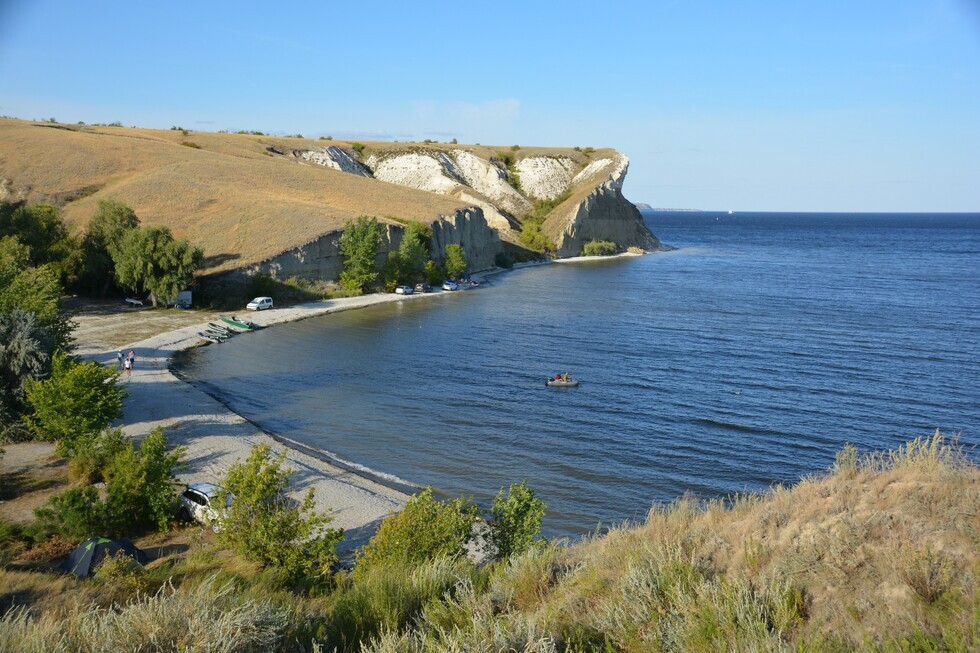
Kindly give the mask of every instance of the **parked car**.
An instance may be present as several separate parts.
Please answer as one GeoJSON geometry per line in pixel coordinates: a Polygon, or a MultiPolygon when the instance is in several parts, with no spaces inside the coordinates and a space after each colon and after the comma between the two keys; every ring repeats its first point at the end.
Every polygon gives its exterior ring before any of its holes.
{"type": "Polygon", "coordinates": [[[256,311],[269,309],[273,309],[273,299],[270,297],[257,297],[246,305],[247,310],[256,310],[256,311]]]}
{"type": "Polygon", "coordinates": [[[419,283],[415,285],[414,291],[417,293],[428,293],[432,291],[432,287],[426,283],[419,283]]]}
{"type": "Polygon", "coordinates": [[[448,291],[455,291],[459,289],[459,285],[454,281],[448,280],[442,284],[442,289],[448,291]]]}
{"type": "Polygon", "coordinates": [[[409,295],[413,294],[413,288],[409,286],[397,286],[394,291],[396,293],[394,294],[409,295]]]}
{"type": "MultiPolygon", "coordinates": [[[[178,514],[183,521],[194,521],[208,526],[215,532],[220,532],[221,526],[222,510],[217,507],[218,497],[223,489],[213,483],[194,483],[186,486],[185,490],[178,498],[180,506],[178,514]]],[[[233,497],[227,493],[225,508],[230,507],[233,497]]]]}

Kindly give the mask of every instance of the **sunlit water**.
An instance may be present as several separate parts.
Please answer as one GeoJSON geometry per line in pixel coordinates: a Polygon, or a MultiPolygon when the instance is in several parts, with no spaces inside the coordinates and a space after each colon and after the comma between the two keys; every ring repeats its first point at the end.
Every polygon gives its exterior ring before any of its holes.
{"type": "Polygon", "coordinates": [[[653,503],[670,501],[687,492],[709,498],[786,483],[827,469],[846,441],[864,450],[890,448],[937,429],[962,433],[962,442],[971,447],[980,433],[980,215],[938,216],[657,213],[645,214],[652,229],[674,252],[586,264],[556,264],[511,272],[476,290],[346,312],[275,327],[182,355],[177,363],[183,373],[268,430],[302,441],[381,475],[486,502],[500,487],[525,479],[548,504],[547,535],[570,535],[626,520],[642,520],[653,503]],[[575,389],[546,389],[545,376],[566,370],[583,382],[575,389]]]}

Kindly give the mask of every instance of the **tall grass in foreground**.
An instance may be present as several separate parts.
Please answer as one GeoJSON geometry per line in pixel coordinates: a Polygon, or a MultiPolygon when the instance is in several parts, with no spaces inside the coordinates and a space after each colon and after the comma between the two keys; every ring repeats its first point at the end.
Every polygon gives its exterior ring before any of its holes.
{"type": "MultiPolygon", "coordinates": [[[[947,651],[964,653],[980,649],[980,602],[976,585],[980,567],[980,473],[955,442],[937,435],[908,443],[893,452],[860,456],[854,447],[844,448],[828,476],[806,478],[796,485],[709,503],[685,499],[651,510],[644,525],[622,527],[571,546],[550,543],[482,568],[463,560],[376,565],[359,577],[338,573],[336,586],[322,594],[293,594],[283,580],[214,551],[195,551],[171,567],[149,567],[146,578],[130,577],[128,568],[106,570],[90,585],[49,578],[52,594],[118,591],[116,605],[64,602],[40,615],[16,607],[0,620],[0,651],[303,651],[446,653],[516,651],[528,653],[741,651],[810,653],[947,651]],[[155,593],[126,601],[126,587],[152,592],[165,577],[174,579],[155,593]]],[[[47,591],[36,583],[43,574],[0,570],[0,584],[19,597],[47,591]]]]}

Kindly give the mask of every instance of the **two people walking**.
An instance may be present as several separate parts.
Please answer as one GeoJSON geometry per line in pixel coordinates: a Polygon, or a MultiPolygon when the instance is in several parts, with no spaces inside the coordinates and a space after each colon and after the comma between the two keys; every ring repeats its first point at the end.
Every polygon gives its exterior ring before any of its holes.
{"type": "Polygon", "coordinates": [[[117,361],[120,370],[124,370],[127,377],[131,377],[132,370],[134,366],[136,357],[134,351],[130,350],[124,360],[123,355],[121,350],[117,352],[117,361]]]}

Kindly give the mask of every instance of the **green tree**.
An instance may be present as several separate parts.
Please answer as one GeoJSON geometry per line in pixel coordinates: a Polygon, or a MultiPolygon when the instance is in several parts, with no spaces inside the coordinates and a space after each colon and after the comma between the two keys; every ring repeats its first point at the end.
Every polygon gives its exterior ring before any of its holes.
{"type": "Polygon", "coordinates": [[[52,372],[48,379],[41,381],[30,379],[25,384],[26,403],[33,409],[33,413],[25,416],[25,421],[32,432],[45,439],[55,441],[59,455],[71,457],[82,447],[95,438],[111,421],[122,415],[122,400],[126,395],[126,390],[116,383],[120,372],[102,366],[95,362],[80,362],[61,352],[55,352],[52,361],[52,372]]]}
{"type": "Polygon", "coordinates": [[[466,271],[467,263],[464,250],[461,245],[455,244],[446,245],[446,255],[445,266],[446,272],[451,279],[456,279],[466,271]]]}
{"type": "Polygon", "coordinates": [[[187,240],[175,240],[167,227],[147,227],[126,231],[119,246],[113,253],[116,280],[122,286],[135,292],[148,291],[154,307],[159,301],[168,302],[175,300],[179,291],[183,290],[190,282],[203,261],[203,253],[201,249],[191,246],[187,240]]]}
{"type": "Polygon", "coordinates": [[[113,284],[115,265],[112,253],[118,251],[125,235],[130,231],[138,228],[140,222],[134,211],[124,203],[111,200],[99,200],[97,211],[90,220],[81,244],[84,258],[82,277],[82,285],[89,292],[105,298],[113,284]]]}
{"type": "Polygon", "coordinates": [[[528,550],[532,546],[540,534],[542,521],[546,508],[545,503],[535,497],[533,490],[527,488],[526,481],[519,484],[514,484],[509,487],[506,494],[503,487],[495,498],[491,507],[488,521],[489,527],[485,551],[499,561],[528,550]]]}
{"type": "Polygon", "coordinates": [[[135,449],[131,444],[118,451],[105,471],[106,485],[106,506],[110,522],[119,533],[135,527],[153,527],[161,531],[166,530],[173,521],[175,511],[176,489],[175,471],[179,468],[185,450],[182,446],[170,451],[168,441],[161,427],[152,430],[135,449]]]}
{"type": "Polygon", "coordinates": [[[364,289],[376,281],[379,275],[379,271],[376,259],[381,245],[383,228],[376,219],[360,216],[355,220],[348,220],[338,243],[339,253],[344,257],[343,270],[340,275],[341,284],[350,292],[359,294],[363,293],[364,289]]]}
{"type": "Polygon", "coordinates": [[[75,326],[70,315],[61,309],[60,300],[63,290],[57,275],[49,265],[18,268],[17,252],[9,250],[5,261],[4,256],[0,253],[0,313],[9,313],[16,310],[20,310],[31,313],[40,325],[46,328],[51,337],[50,342],[52,348],[59,348],[66,351],[71,349],[71,333],[75,326]]]}
{"type": "Polygon", "coordinates": [[[439,558],[462,558],[466,553],[466,547],[473,537],[473,526],[479,511],[476,505],[465,499],[441,501],[434,499],[432,488],[428,488],[410,498],[402,512],[389,516],[382,522],[373,538],[357,555],[355,578],[365,575],[372,567],[397,563],[411,566],[439,558]]]}
{"type": "Polygon", "coordinates": [[[46,375],[50,369],[50,354],[53,342],[53,338],[48,329],[37,320],[32,314],[18,308],[8,313],[0,313],[0,432],[18,428],[19,416],[23,412],[25,391],[28,382],[46,375]]]}
{"type": "Polygon", "coordinates": [[[422,278],[424,266],[429,259],[429,251],[432,231],[429,226],[417,221],[411,221],[406,224],[398,250],[397,260],[399,269],[398,282],[413,284],[422,278]]]}
{"type": "Polygon", "coordinates": [[[442,285],[446,278],[446,272],[444,268],[440,266],[430,259],[424,265],[423,272],[426,282],[434,286],[442,285]]]}
{"type": "Polygon", "coordinates": [[[35,204],[29,205],[23,202],[14,203],[2,202],[0,206],[0,237],[14,236],[29,249],[29,262],[31,266],[51,265],[59,280],[63,282],[75,274],[81,261],[78,251],[78,244],[71,236],[61,217],[60,210],[56,207],[44,204],[35,204]]]}
{"type": "MultiPolygon", "coordinates": [[[[280,568],[293,581],[317,581],[326,577],[338,560],[336,547],[343,537],[343,530],[326,528],[331,518],[314,512],[315,504],[312,487],[298,506],[286,494],[291,472],[283,467],[286,452],[272,458],[269,445],[261,444],[253,447],[247,460],[232,465],[223,482],[224,488],[233,498],[222,520],[218,540],[247,558],[265,566],[280,568]]],[[[225,497],[219,497],[219,505],[225,505],[225,497]]]]}

